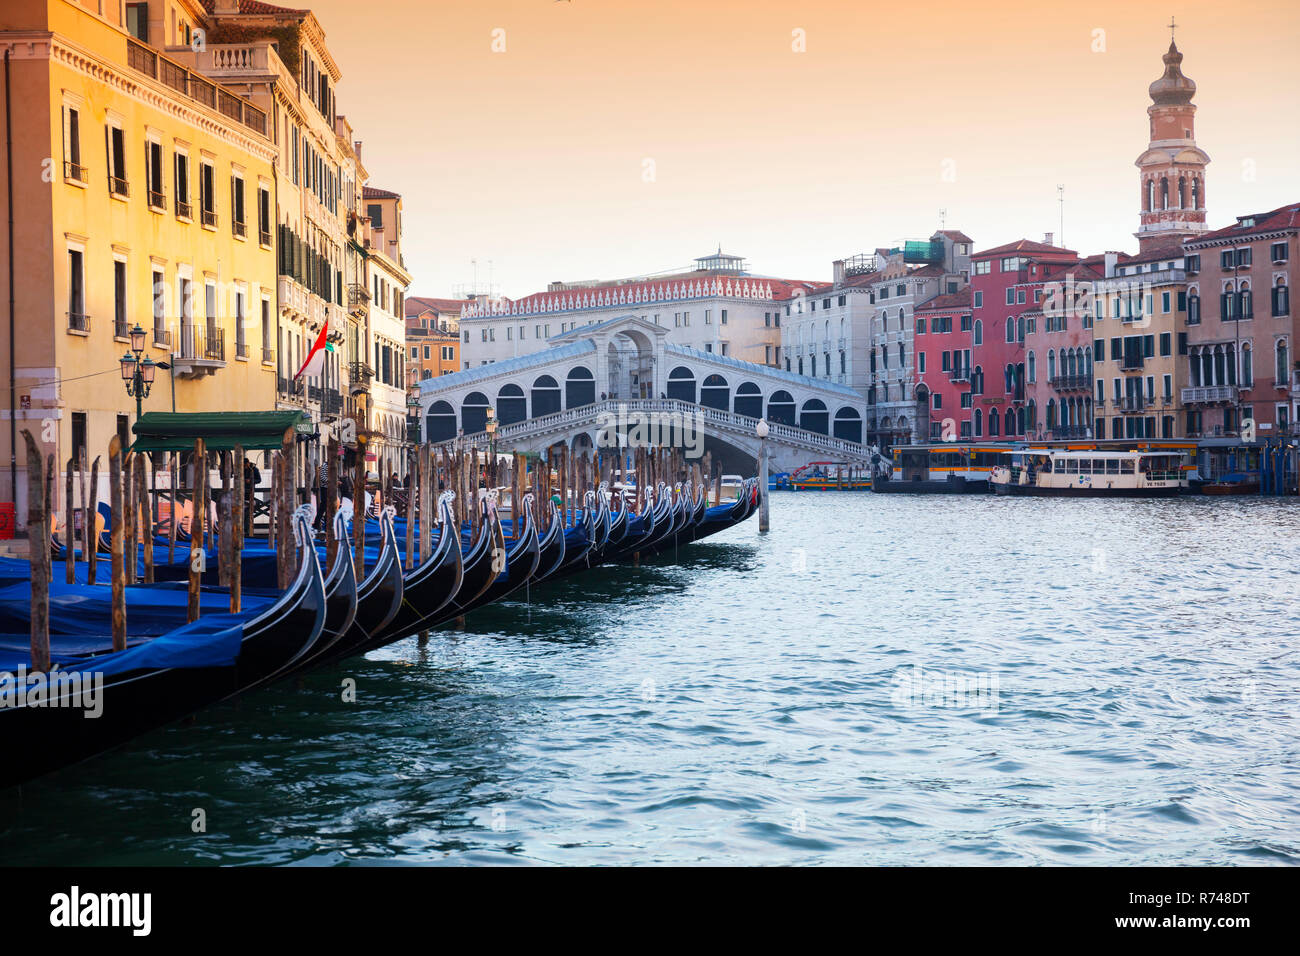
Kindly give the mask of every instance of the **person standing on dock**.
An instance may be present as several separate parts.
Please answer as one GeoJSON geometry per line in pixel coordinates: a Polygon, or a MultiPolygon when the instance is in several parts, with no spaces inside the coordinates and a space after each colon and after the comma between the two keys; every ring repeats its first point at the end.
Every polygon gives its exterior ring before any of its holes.
{"type": "Polygon", "coordinates": [[[242,464],[244,475],[244,534],[246,538],[251,537],[253,524],[253,505],[255,498],[256,487],[261,479],[261,472],[246,456],[242,464]]]}

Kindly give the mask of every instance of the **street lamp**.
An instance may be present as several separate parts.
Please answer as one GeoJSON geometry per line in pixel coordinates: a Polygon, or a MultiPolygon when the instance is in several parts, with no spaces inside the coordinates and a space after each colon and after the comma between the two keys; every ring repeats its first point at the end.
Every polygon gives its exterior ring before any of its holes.
{"type": "Polygon", "coordinates": [[[759,441],[758,463],[759,467],[759,533],[765,533],[769,531],[768,490],[768,461],[765,440],[771,430],[766,420],[760,419],[755,426],[755,431],[759,441]]]}
{"type": "Polygon", "coordinates": [[[408,390],[408,395],[406,404],[408,419],[408,440],[413,444],[420,444],[420,424],[419,419],[420,399],[416,389],[408,390]]]}
{"type": "Polygon", "coordinates": [[[493,407],[489,406],[486,410],[486,416],[485,429],[488,435],[491,466],[491,480],[495,482],[496,462],[496,439],[497,423],[495,411],[493,407]]]}
{"type": "Polygon", "coordinates": [[[138,324],[129,333],[131,347],[120,360],[122,378],[128,395],[136,399],[137,415],[137,422],[142,414],[142,402],[149,394],[156,375],[157,365],[150,357],[141,357],[144,352],[146,333],[138,324]]]}

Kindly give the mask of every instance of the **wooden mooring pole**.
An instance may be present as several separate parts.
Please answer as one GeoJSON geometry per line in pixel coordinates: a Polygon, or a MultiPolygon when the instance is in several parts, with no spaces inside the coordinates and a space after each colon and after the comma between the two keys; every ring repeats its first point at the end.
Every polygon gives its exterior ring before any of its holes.
{"type": "Polygon", "coordinates": [[[31,665],[33,671],[46,672],[50,666],[49,621],[49,591],[52,561],[48,539],[48,522],[43,491],[44,481],[40,448],[28,429],[24,429],[22,433],[25,441],[27,457],[27,487],[28,509],[27,523],[30,548],[31,591],[30,642],[31,665]]]}
{"type": "Polygon", "coordinates": [[[126,645],[125,570],[125,530],[122,447],[119,437],[115,434],[109,443],[111,530],[111,622],[113,650],[124,650],[126,645]]]}

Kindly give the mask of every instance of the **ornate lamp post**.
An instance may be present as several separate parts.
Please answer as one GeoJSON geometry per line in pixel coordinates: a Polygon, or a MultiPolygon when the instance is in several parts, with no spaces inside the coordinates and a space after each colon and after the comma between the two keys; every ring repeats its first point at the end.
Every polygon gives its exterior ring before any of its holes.
{"type": "Polygon", "coordinates": [[[494,408],[489,406],[486,411],[485,429],[488,435],[490,460],[490,480],[495,484],[496,460],[496,440],[497,422],[494,408]]]}
{"type": "Polygon", "coordinates": [[[408,441],[417,446],[421,441],[419,411],[420,407],[420,399],[418,393],[415,389],[411,389],[408,393],[406,405],[408,420],[408,441]]]}
{"type": "Polygon", "coordinates": [[[122,376],[128,396],[135,397],[137,412],[136,416],[137,422],[142,414],[142,400],[148,396],[155,378],[157,364],[150,358],[146,356],[142,358],[145,348],[146,332],[137,324],[129,333],[131,348],[123,356],[120,361],[122,376]]]}
{"type": "Polygon", "coordinates": [[[770,431],[768,423],[761,418],[756,425],[755,430],[760,442],[758,455],[759,473],[759,533],[766,533],[769,529],[769,518],[768,461],[765,440],[770,431]]]}

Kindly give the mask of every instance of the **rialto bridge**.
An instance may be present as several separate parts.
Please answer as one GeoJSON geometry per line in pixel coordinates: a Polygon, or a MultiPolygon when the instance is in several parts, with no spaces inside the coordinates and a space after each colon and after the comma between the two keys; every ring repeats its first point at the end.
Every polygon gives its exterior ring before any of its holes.
{"type": "Polygon", "coordinates": [[[862,444],[865,401],[853,388],[666,342],[664,328],[630,315],[575,329],[551,339],[551,348],[420,382],[422,440],[436,443],[457,439],[482,442],[490,408],[498,425],[498,449],[537,453],[563,441],[575,448],[609,447],[612,427],[636,442],[638,423],[655,427],[678,421],[689,430],[701,431],[709,451],[731,469],[750,469],[758,448],[755,426],[760,418],[769,422],[768,448],[773,471],[789,470],[810,461],[826,460],[868,464],[872,450],[862,444]]]}

